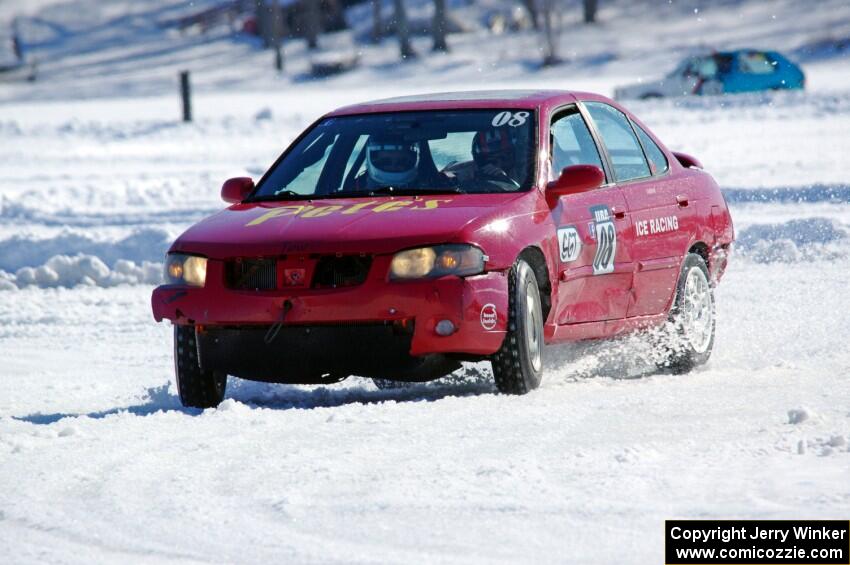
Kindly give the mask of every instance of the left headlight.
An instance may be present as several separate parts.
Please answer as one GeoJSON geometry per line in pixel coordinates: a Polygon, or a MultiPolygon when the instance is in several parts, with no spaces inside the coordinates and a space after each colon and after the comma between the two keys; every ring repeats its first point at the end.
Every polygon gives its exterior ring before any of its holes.
{"type": "Polygon", "coordinates": [[[207,262],[206,258],[197,256],[180,254],[169,254],[166,259],[164,276],[167,283],[172,284],[184,284],[197,287],[203,287],[205,283],[207,262]]]}
{"type": "Polygon", "coordinates": [[[484,271],[485,256],[479,248],[470,245],[460,244],[449,244],[437,246],[412,249],[400,252],[393,257],[390,268],[390,279],[399,279],[431,278],[449,275],[465,276],[479,274],[484,271]]]}

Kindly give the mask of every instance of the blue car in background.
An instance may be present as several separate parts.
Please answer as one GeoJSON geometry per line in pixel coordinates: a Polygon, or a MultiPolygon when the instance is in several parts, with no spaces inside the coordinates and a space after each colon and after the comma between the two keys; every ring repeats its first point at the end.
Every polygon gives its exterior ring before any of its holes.
{"type": "Polygon", "coordinates": [[[645,99],[661,97],[691,95],[710,95],[770,90],[793,89],[802,89],[805,85],[805,75],[800,67],[776,51],[762,51],[751,49],[733,50],[689,57],[681,62],[679,66],[660,81],[639,83],[615,89],[614,97],[618,99],[645,99]]]}

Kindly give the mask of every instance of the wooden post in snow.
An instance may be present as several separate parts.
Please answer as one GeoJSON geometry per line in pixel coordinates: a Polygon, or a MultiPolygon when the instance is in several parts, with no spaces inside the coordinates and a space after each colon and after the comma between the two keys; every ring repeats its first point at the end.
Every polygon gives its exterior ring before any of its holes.
{"type": "Polygon", "coordinates": [[[189,71],[180,71],[180,86],[182,102],[183,120],[185,122],[192,122],[191,95],[190,76],[189,71]]]}

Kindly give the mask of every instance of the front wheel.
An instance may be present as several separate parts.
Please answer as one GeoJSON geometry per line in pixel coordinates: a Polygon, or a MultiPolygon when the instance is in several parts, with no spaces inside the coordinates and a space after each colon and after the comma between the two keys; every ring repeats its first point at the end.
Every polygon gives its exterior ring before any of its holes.
{"type": "Polygon", "coordinates": [[[507,394],[524,394],[538,387],[542,379],[543,367],[543,319],[539,287],[533,269],[523,259],[519,259],[512,268],[509,277],[509,297],[508,330],[501,348],[492,357],[492,368],[497,388],[500,392],[507,394]]]}
{"type": "Polygon", "coordinates": [[[698,366],[707,362],[712,353],[715,335],[715,312],[713,290],[709,280],[709,273],[704,259],[699,254],[689,253],[685,258],[677,285],[674,303],[670,312],[669,325],[671,329],[665,348],[667,357],[660,367],[669,369],[676,373],[685,373],[698,366]]]}
{"type": "Polygon", "coordinates": [[[174,349],[175,369],[178,392],[181,402],[185,407],[204,408],[216,407],[224,398],[227,379],[227,375],[216,371],[204,370],[200,367],[197,344],[197,340],[194,326],[188,326],[174,325],[174,349]]]}

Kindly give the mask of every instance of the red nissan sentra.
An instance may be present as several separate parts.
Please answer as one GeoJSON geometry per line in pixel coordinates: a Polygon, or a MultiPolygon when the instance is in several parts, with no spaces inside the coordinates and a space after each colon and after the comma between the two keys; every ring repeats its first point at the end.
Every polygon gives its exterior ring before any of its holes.
{"type": "Polygon", "coordinates": [[[439,94],[383,100],[343,108],[325,115],[296,139],[256,185],[248,177],[225,181],[221,196],[231,206],[191,227],[173,243],[166,260],[166,283],[152,292],[154,318],[173,321],[177,387],[184,406],[213,407],[223,399],[227,375],[269,382],[314,384],[335,382],[354,374],[372,378],[382,389],[400,381],[426,381],[446,375],[465,361],[491,360],[498,390],[521,395],[539,385],[544,371],[543,344],[610,337],[631,330],[663,325],[669,338],[658,343],[666,366],[679,373],[706,362],[713,348],[715,322],[712,290],[722,275],[734,235],[731,217],[717,184],[694,157],[669,151],[641,122],[614,101],[596,94],[556,91],[495,91],[439,94]]]}

